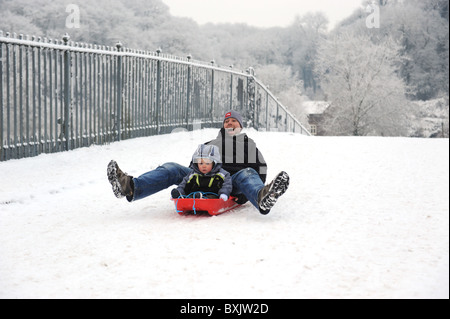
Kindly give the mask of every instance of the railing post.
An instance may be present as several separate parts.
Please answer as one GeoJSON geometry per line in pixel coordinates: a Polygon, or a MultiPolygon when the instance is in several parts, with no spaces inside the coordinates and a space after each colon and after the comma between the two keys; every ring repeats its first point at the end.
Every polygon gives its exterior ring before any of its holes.
{"type": "MultiPolygon", "coordinates": [[[[12,142],[11,135],[11,109],[12,111],[11,102],[11,78],[10,74],[11,70],[10,64],[11,58],[11,54],[10,45],[6,43],[6,75],[7,73],[6,80],[6,116],[7,122],[6,129],[7,127],[6,140],[7,149],[4,154],[5,160],[11,159],[11,140],[12,142]]],[[[6,37],[9,38],[10,34],[6,32],[6,37]]]]}
{"type": "Polygon", "coordinates": [[[248,104],[249,111],[249,115],[255,129],[258,129],[256,119],[256,105],[255,101],[256,95],[256,85],[254,75],[254,70],[251,66],[247,71],[249,75],[247,82],[248,104]]]}
{"type": "Polygon", "coordinates": [[[280,102],[276,101],[277,103],[276,118],[276,128],[279,129],[279,103],[280,102]]]}
{"type": "MultiPolygon", "coordinates": [[[[23,46],[19,46],[19,87],[15,86],[15,108],[17,111],[17,105],[19,108],[19,115],[15,110],[15,126],[19,125],[19,133],[15,128],[15,143],[16,151],[15,155],[17,159],[22,157],[21,153],[21,149],[23,137],[23,93],[23,62],[22,64],[23,58],[23,46]],[[19,96],[17,99],[17,94],[19,96]],[[17,114],[19,117],[17,119],[17,114]],[[17,103],[18,100],[18,104],[17,103]]],[[[19,40],[23,40],[23,34],[19,34],[19,40]]],[[[14,63],[17,63],[17,56],[15,59],[14,63]]]]}
{"type": "Polygon", "coordinates": [[[117,137],[117,141],[121,141],[121,125],[122,119],[121,121],[122,113],[122,74],[121,76],[122,70],[122,55],[120,54],[122,46],[122,45],[119,41],[116,45],[117,51],[119,54],[117,55],[116,76],[116,80],[115,78],[116,84],[116,98],[117,110],[116,119],[117,137]]]}
{"type": "MultiPolygon", "coordinates": [[[[213,126],[214,118],[214,111],[213,113],[214,107],[214,87],[215,77],[215,73],[214,69],[211,69],[211,102],[210,107],[211,123],[211,127],[213,126]]],[[[214,66],[215,62],[214,60],[211,60],[211,65],[214,66]]]]}
{"type": "Polygon", "coordinates": [[[269,131],[269,95],[268,91],[264,91],[266,92],[266,110],[265,108],[266,116],[266,131],[269,131]]]}
{"type": "MultiPolygon", "coordinates": [[[[157,61],[157,80],[156,103],[156,117],[157,133],[159,136],[160,132],[160,122],[161,102],[161,60],[159,59],[157,61]]],[[[156,51],[158,56],[159,57],[162,51],[159,47],[156,51]]]]}
{"type": "MultiPolygon", "coordinates": [[[[5,160],[4,155],[4,146],[3,135],[4,127],[3,100],[3,72],[4,74],[3,66],[3,46],[1,42],[0,45],[0,122],[1,126],[0,131],[0,161],[1,161],[5,160]]],[[[4,36],[2,31],[0,31],[0,32],[0,37],[4,36]]]]}
{"type": "MultiPolygon", "coordinates": [[[[230,73],[230,105],[229,109],[232,110],[233,108],[233,73],[230,73]]],[[[233,65],[230,65],[230,69],[234,68],[233,67],[233,65]]]]}
{"type": "MultiPolygon", "coordinates": [[[[189,64],[188,66],[187,85],[187,92],[186,111],[186,129],[189,130],[189,112],[191,104],[191,83],[192,69],[192,65],[189,64]]],[[[191,61],[192,57],[191,55],[188,55],[187,58],[189,62],[191,61]]]]}
{"type": "MultiPolygon", "coordinates": [[[[65,150],[67,151],[71,149],[69,126],[71,116],[70,115],[71,92],[70,88],[71,74],[70,70],[71,58],[70,50],[71,49],[67,48],[64,53],[64,113],[63,120],[64,118],[63,129],[63,135],[65,139],[65,150]]],[[[69,45],[70,36],[66,33],[63,37],[64,44],[68,47],[69,45]]]]}

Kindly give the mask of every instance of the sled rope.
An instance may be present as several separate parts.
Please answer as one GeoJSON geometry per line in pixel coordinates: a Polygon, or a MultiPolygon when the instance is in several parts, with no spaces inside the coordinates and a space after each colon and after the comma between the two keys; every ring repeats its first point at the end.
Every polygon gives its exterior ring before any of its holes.
{"type": "Polygon", "coordinates": [[[192,198],[193,200],[193,206],[192,208],[195,216],[197,213],[195,206],[196,197],[195,196],[196,194],[200,194],[200,199],[201,199],[205,196],[210,195],[214,195],[218,197],[219,197],[219,195],[215,193],[209,192],[193,192],[186,196],[180,195],[177,199],[175,206],[177,213],[181,213],[184,211],[179,210],[178,207],[178,202],[180,198],[192,198]]]}

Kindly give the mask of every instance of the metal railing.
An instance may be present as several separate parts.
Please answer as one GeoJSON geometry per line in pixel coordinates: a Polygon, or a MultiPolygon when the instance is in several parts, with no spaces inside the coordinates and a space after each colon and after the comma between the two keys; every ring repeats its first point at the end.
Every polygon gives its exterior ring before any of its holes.
{"type": "Polygon", "coordinates": [[[0,161],[35,156],[39,154],[56,152],[143,136],[167,133],[181,127],[190,130],[200,123],[202,127],[219,127],[226,112],[231,109],[241,112],[248,126],[261,129],[296,132],[311,135],[302,125],[273,95],[265,86],[256,79],[251,68],[245,72],[215,66],[214,61],[207,63],[162,54],[159,50],[151,52],[123,48],[120,43],[113,47],[108,47],[72,42],[67,34],[60,40],[13,35],[0,31],[0,161]]]}

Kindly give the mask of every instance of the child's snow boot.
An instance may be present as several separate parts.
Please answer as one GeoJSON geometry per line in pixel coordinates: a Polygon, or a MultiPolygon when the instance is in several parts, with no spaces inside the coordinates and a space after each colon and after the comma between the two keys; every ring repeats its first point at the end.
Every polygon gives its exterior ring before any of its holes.
{"type": "Polygon", "coordinates": [[[279,197],[285,193],[289,186],[289,175],[284,171],[279,173],[276,177],[270,184],[265,186],[261,190],[258,195],[258,203],[261,214],[265,215],[269,213],[271,209],[275,204],[279,197]]]}
{"type": "Polygon", "coordinates": [[[121,170],[116,162],[113,159],[108,165],[107,169],[107,173],[108,179],[112,187],[114,194],[117,198],[121,198],[126,196],[129,197],[133,195],[134,186],[133,183],[133,177],[128,175],[121,170]]]}

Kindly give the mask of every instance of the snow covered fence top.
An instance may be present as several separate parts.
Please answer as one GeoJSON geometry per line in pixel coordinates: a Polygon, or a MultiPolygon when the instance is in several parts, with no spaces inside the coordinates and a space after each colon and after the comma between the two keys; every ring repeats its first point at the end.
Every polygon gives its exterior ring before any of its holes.
{"type": "Polygon", "coordinates": [[[136,137],[168,133],[178,128],[190,129],[201,127],[217,127],[222,125],[223,115],[232,108],[243,114],[245,126],[266,130],[288,131],[311,135],[304,127],[273,95],[263,84],[256,79],[252,67],[244,72],[216,66],[214,60],[209,63],[193,60],[190,56],[182,58],[162,54],[161,50],[153,52],[123,48],[121,44],[111,47],[72,42],[67,34],[60,40],[52,40],[0,32],[0,161],[68,150],[95,144],[103,144],[136,137]]]}

